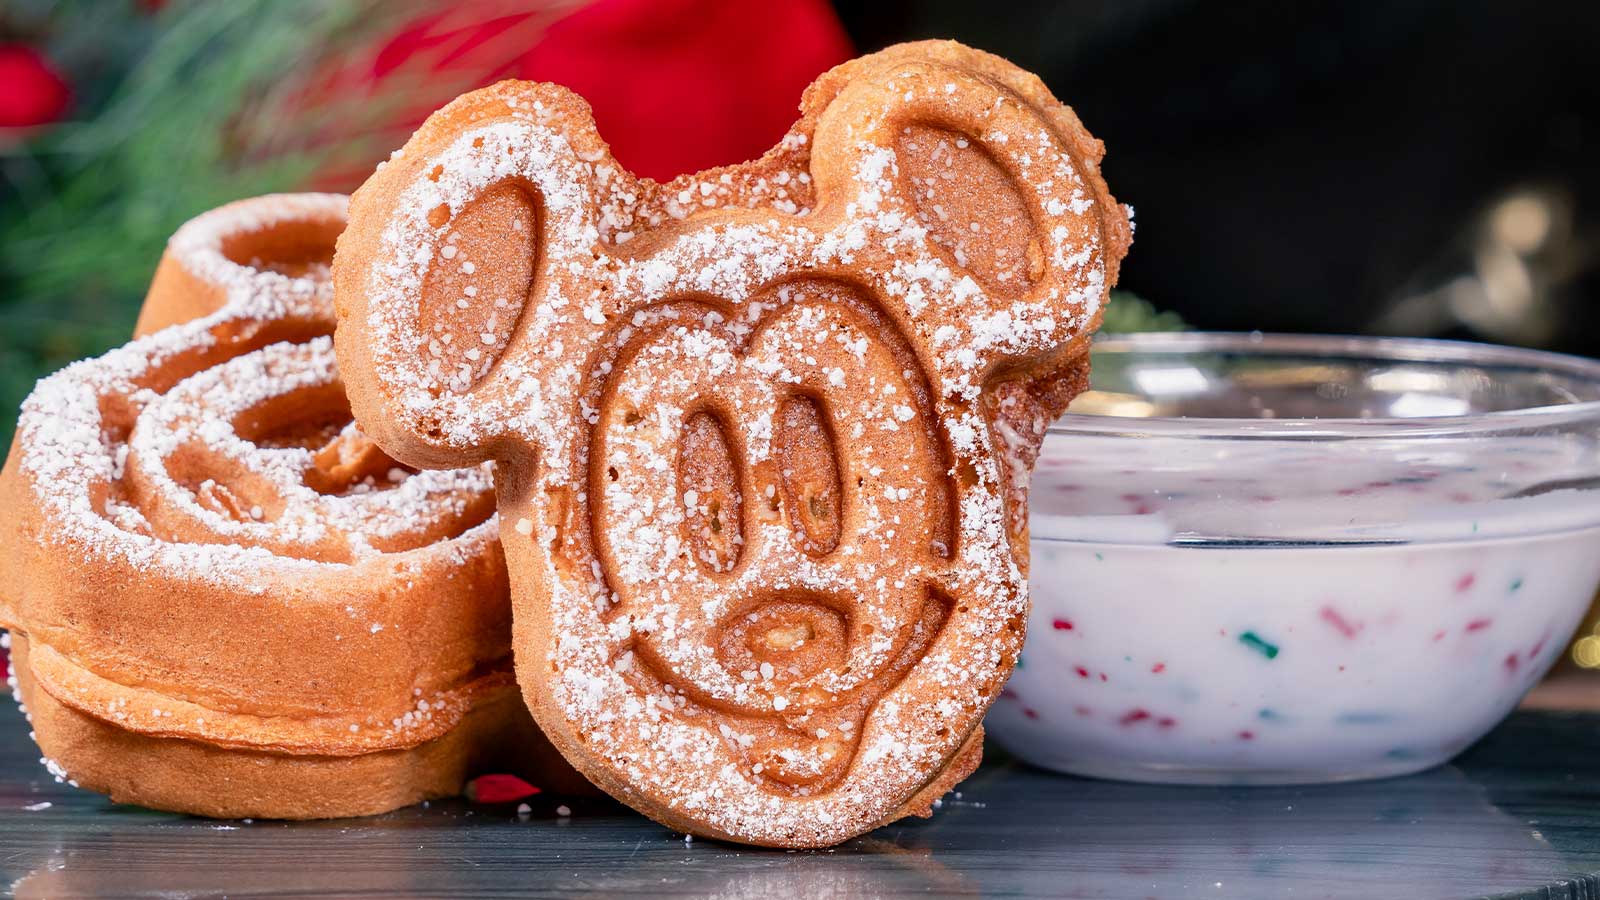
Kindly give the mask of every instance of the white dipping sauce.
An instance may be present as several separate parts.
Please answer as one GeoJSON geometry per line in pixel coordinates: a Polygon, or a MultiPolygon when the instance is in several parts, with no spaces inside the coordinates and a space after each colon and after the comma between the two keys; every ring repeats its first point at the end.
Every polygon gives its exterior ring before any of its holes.
{"type": "Polygon", "coordinates": [[[1492,728],[1557,659],[1600,583],[1600,501],[1595,493],[1566,488],[1515,499],[1518,489],[1591,474],[1597,467],[1589,444],[1562,436],[1342,446],[1315,441],[1220,442],[1215,450],[1196,451],[1197,443],[1051,433],[1034,475],[1032,490],[1032,614],[1023,658],[986,725],[1014,753],[1037,765],[1092,776],[1176,782],[1292,783],[1383,776],[1415,771],[1446,761],[1492,728]]]}

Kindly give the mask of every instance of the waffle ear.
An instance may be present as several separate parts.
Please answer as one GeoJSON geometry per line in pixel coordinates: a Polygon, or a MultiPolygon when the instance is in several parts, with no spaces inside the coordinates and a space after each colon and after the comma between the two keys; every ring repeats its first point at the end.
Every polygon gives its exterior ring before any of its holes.
{"type": "Polygon", "coordinates": [[[1031,344],[1064,343],[1089,332],[1104,293],[1129,240],[1127,215],[1110,197],[1096,167],[1102,148],[1037,80],[1006,65],[988,73],[943,64],[934,56],[915,60],[889,58],[841,86],[819,118],[812,151],[821,202],[876,214],[880,223],[900,221],[903,234],[922,229],[932,254],[951,275],[932,279],[930,292],[887,290],[884,297],[910,318],[940,329],[939,345],[973,350],[985,368],[1008,358],[1006,343],[1021,335],[1031,344]]]}
{"type": "Polygon", "coordinates": [[[516,388],[523,355],[542,350],[526,316],[543,271],[594,264],[600,253],[590,197],[594,174],[578,148],[599,142],[586,115],[552,123],[553,108],[571,106],[571,94],[554,86],[506,83],[466,95],[439,112],[352,199],[351,220],[334,265],[341,319],[356,326],[340,329],[339,348],[356,413],[381,443],[417,464],[457,464],[487,457],[487,447],[509,430],[513,412],[505,399],[516,388]],[[551,230],[560,230],[560,240],[547,240],[551,230]]]}
{"type": "Polygon", "coordinates": [[[448,202],[437,205],[428,216],[443,223],[435,228],[432,263],[425,270],[419,292],[415,328],[427,352],[420,357],[430,391],[468,394],[485,379],[509,345],[532,287],[539,251],[540,206],[537,193],[515,180],[491,184],[452,213],[448,202]]]}

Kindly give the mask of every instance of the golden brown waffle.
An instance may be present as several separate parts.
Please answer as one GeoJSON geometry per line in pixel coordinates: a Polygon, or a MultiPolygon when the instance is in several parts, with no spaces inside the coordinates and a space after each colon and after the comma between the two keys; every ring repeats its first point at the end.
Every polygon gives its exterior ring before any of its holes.
{"type": "Polygon", "coordinates": [[[356,193],[334,265],[340,324],[336,344],[358,419],[383,449],[418,467],[452,468],[494,460],[513,592],[518,679],[537,720],[571,763],[614,796],[678,830],[740,841],[790,847],[830,845],[906,814],[919,813],[978,763],[982,717],[1013,667],[1026,620],[1026,478],[1044,426],[1084,384],[1088,341],[1131,235],[1128,219],[1097,173],[1101,147],[1036,78],[995,57],[948,42],[897,46],[831,70],[807,91],[798,123],[763,159],[658,184],[633,177],[612,159],[581,99],[559,87],[510,81],[463,96],[437,114],[356,193]]]}
{"type": "Polygon", "coordinates": [[[211,816],[304,818],[372,814],[460,790],[465,777],[512,759],[520,772],[533,773],[553,758],[520,703],[510,669],[510,608],[487,470],[415,473],[388,458],[355,428],[334,365],[328,260],[345,219],[346,197],[284,194],[242,201],[200,216],[174,234],[139,319],[144,338],[43,380],[26,402],[0,487],[11,521],[2,548],[10,585],[0,603],[0,623],[12,630],[17,687],[51,772],[120,801],[211,816]]]}

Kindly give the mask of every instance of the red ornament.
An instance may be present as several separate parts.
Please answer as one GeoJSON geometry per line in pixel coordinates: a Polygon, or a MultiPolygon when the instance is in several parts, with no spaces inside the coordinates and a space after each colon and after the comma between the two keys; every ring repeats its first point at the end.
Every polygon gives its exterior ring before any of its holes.
{"type": "Polygon", "coordinates": [[[27,128],[48,124],[58,120],[70,104],[71,92],[66,82],[36,49],[22,44],[0,44],[0,128],[27,128]]]}
{"type": "Polygon", "coordinates": [[[637,173],[663,181],[684,173],[754,158],[776,143],[793,121],[804,88],[820,73],[854,55],[849,40],[830,6],[822,0],[752,3],[742,0],[598,0],[550,26],[543,40],[523,57],[517,77],[563,84],[587,98],[598,125],[619,161],[637,173]]]}
{"type": "Polygon", "coordinates": [[[620,162],[638,174],[660,180],[758,156],[779,140],[792,122],[804,88],[820,73],[854,55],[847,36],[827,0],[789,0],[754,4],[745,0],[596,0],[569,12],[554,12],[545,4],[523,1],[453,5],[406,23],[361,64],[338,71],[312,94],[328,97],[364,90],[376,94],[401,83],[422,108],[407,104],[390,123],[410,130],[450,96],[433,97],[429,85],[450,84],[452,93],[510,78],[555,82],[573,89],[589,102],[600,130],[620,162]]]}

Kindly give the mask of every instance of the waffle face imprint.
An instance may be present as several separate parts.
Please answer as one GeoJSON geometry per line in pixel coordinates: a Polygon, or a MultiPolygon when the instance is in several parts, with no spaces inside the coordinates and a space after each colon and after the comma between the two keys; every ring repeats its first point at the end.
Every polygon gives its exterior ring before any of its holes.
{"type": "Polygon", "coordinates": [[[612,159],[580,98],[556,86],[508,82],[463,96],[440,111],[356,193],[334,265],[340,323],[335,343],[358,419],[383,449],[420,468],[497,464],[501,531],[512,575],[517,676],[539,724],[574,766],[614,796],[677,830],[784,848],[829,845],[929,806],[979,761],[982,717],[1014,665],[1026,622],[1026,480],[1043,428],[1086,383],[1088,342],[1130,239],[1130,222],[1097,173],[1101,147],[1036,78],[995,57],[948,42],[897,46],[831,70],[809,89],[792,132],[762,159],[658,184],[632,176],[612,159]]]}

